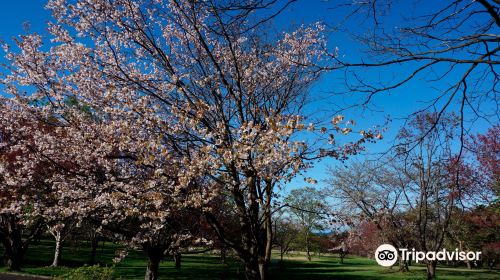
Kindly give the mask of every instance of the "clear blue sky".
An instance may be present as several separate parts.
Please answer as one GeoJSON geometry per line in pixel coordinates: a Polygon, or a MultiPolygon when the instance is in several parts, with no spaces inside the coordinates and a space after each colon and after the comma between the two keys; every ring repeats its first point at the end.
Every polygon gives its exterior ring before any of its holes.
{"type": "MultiPolygon", "coordinates": [[[[352,110],[345,113],[349,119],[355,119],[358,123],[358,127],[363,128],[384,123],[385,118],[389,115],[394,118],[404,117],[422,106],[422,102],[437,94],[423,80],[415,80],[406,87],[396,90],[389,94],[380,94],[373,100],[377,111],[352,110]]],[[[11,42],[11,37],[24,33],[23,23],[28,23],[30,32],[45,34],[46,22],[50,20],[50,13],[44,9],[45,1],[33,0],[19,0],[15,1],[2,1],[0,12],[0,39],[6,42],[11,42]]],[[[298,25],[303,23],[307,24],[320,20],[333,27],[341,21],[344,15],[331,9],[335,5],[335,1],[314,0],[308,1],[302,0],[293,4],[280,16],[276,20],[277,27],[291,24],[298,25]]],[[[336,106],[345,102],[341,98],[330,93],[343,91],[342,73],[334,72],[324,77],[313,89],[313,98],[318,100],[310,106],[312,111],[320,107],[325,115],[334,111],[336,106]]],[[[333,33],[330,39],[330,44],[339,48],[341,55],[348,59],[366,58],[360,50],[362,46],[342,33],[333,33]]],[[[391,123],[383,141],[375,145],[368,146],[368,151],[374,153],[388,149],[402,123],[396,120],[391,123]]],[[[326,166],[338,164],[335,160],[324,160],[307,174],[319,180],[325,178],[326,166]]],[[[421,1],[418,7],[421,11],[429,9],[432,5],[436,5],[436,1],[421,1]]],[[[487,128],[486,123],[475,123],[472,133],[485,132],[487,128]]],[[[360,71],[360,75],[370,78],[385,74],[373,71],[366,73],[360,71]]],[[[304,185],[303,179],[299,178],[291,183],[291,188],[304,185]]],[[[406,6],[399,10],[404,13],[416,7],[409,6],[407,1],[402,1],[406,6]]],[[[408,70],[396,65],[388,71],[404,72],[408,70]]],[[[397,21],[399,15],[395,15],[388,20],[395,19],[389,24],[396,26],[401,23],[397,21]]],[[[361,31],[357,24],[349,27],[352,32],[361,31]]]]}

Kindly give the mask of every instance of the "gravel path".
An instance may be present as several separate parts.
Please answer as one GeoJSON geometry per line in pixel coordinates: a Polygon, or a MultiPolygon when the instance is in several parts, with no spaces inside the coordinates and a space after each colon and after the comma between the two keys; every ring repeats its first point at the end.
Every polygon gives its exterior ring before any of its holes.
{"type": "Polygon", "coordinates": [[[52,279],[49,277],[34,276],[18,274],[8,273],[0,273],[0,280],[43,280],[52,279]]]}

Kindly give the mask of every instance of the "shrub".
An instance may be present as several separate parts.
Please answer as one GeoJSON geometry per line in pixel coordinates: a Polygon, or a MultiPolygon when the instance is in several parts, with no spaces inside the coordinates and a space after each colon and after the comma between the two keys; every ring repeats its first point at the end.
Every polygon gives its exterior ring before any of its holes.
{"type": "Polygon", "coordinates": [[[54,279],[57,280],[111,280],[115,279],[114,275],[114,271],[112,267],[100,267],[98,264],[93,266],[86,266],[80,267],[69,272],[54,279]]]}

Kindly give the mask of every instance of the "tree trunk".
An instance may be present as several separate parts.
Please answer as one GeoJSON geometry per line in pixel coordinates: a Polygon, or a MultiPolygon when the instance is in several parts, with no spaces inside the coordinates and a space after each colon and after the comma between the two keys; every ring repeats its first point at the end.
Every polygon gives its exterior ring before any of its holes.
{"type": "Polygon", "coordinates": [[[311,261],[312,259],[310,254],[309,233],[307,230],[305,239],[306,247],[306,252],[308,261],[311,261]]]}
{"type": "Polygon", "coordinates": [[[238,230],[242,238],[238,240],[232,240],[226,237],[223,228],[215,216],[209,213],[206,214],[207,219],[216,232],[221,242],[233,249],[243,263],[245,270],[245,277],[249,280],[265,280],[267,276],[268,265],[270,261],[272,245],[272,221],[271,213],[272,181],[266,182],[266,199],[265,204],[261,207],[261,201],[257,192],[257,188],[256,177],[250,172],[245,175],[251,180],[247,183],[248,187],[248,203],[247,196],[240,188],[232,188],[231,191],[237,211],[237,215],[239,223],[238,230]],[[264,223],[260,223],[262,218],[261,213],[264,213],[264,223]]]}
{"type": "Polygon", "coordinates": [[[254,245],[250,247],[244,252],[238,252],[241,260],[244,262],[245,270],[245,276],[247,280],[264,280],[268,278],[267,272],[268,270],[269,260],[266,254],[266,250],[264,250],[261,245],[258,247],[254,245]]]}
{"type": "Polygon", "coordinates": [[[1,241],[4,245],[4,261],[5,265],[9,271],[20,271],[22,262],[24,258],[24,254],[25,252],[21,235],[21,232],[14,228],[10,231],[11,235],[6,237],[1,241]]]}
{"type": "Polygon", "coordinates": [[[267,279],[268,266],[268,262],[266,261],[262,261],[260,262],[259,263],[259,271],[260,279],[263,280],[267,279]]]}
{"type": "Polygon", "coordinates": [[[8,271],[19,271],[21,270],[22,258],[20,258],[16,256],[7,256],[5,263],[6,266],[8,271]]]}
{"type": "Polygon", "coordinates": [[[269,259],[267,258],[266,251],[260,246],[255,246],[248,247],[246,252],[241,252],[239,255],[241,260],[243,260],[245,267],[245,276],[247,280],[264,280],[268,278],[267,272],[268,272],[269,259]]]}
{"type": "Polygon", "coordinates": [[[159,269],[160,263],[164,256],[164,248],[156,247],[147,245],[143,245],[143,249],[145,252],[148,258],[148,262],[147,269],[145,275],[145,280],[157,280],[159,275],[159,269]]]}
{"type": "MultiPolygon", "coordinates": [[[[459,245],[459,249],[460,251],[464,251],[463,244],[464,242],[460,240],[458,241],[459,245]]],[[[468,269],[472,269],[471,262],[468,260],[465,261],[468,269]]]]}
{"type": "Polygon", "coordinates": [[[223,245],[220,250],[220,254],[221,264],[226,264],[226,253],[227,255],[226,249],[223,245]]]}
{"type": "Polygon", "coordinates": [[[61,235],[59,232],[55,237],[56,244],[55,245],[54,257],[53,262],[51,266],[54,267],[58,267],[60,259],[62,247],[61,235]]]}
{"type": "Polygon", "coordinates": [[[408,260],[403,260],[400,256],[399,261],[399,271],[404,272],[408,272],[409,270],[409,264],[408,260]]]}
{"type": "Polygon", "coordinates": [[[310,261],[312,260],[312,257],[311,257],[309,244],[306,244],[306,248],[307,260],[310,261]]]}
{"type": "Polygon", "coordinates": [[[263,280],[265,279],[261,279],[260,271],[258,262],[256,260],[254,261],[246,261],[245,264],[245,275],[247,280],[263,280]]]}
{"type": "MultiPolygon", "coordinates": [[[[266,208],[265,231],[265,238],[263,243],[264,247],[264,256],[259,258],[259,269],[261,280],[267,279],[268,269],[269,264],[271,260],[272,246],[273,235],[272,226],[272,219],[270,210],[270,206],[266,208]]],[[[268,195],[270,195],[269,192],[268,195]]]]}
{"type": "Polygon", "coordinates": [[[96,262],[96,255],[98,247],[99,240],[97,236],[93,238],[92,237],[91,244],[91,251],[89,263],[90,265],[94,265],[96,262]]]}
{"type": "Polygon", "coordinates": [[[466,263],[468,269],[472,269],[471,261],[467,260],[466,263]]]}
{"type": "Polygon", "coordinates": [[[7,215],[0,215],[0,225],[5,233],[0,235],[0,241],[4,246],[4,261],[8,270],[15,271],[19,271],[28,247],[33,238],[39,234],[43,226],[42,220],[37,220],[30,228],[23,241],[23,227],[17,217],[13,215],[5,214],[7,215]]]}
{"type": "Polygon", "coordinates": [[[155,259],[149,258],[146,272],[145,276],[145,280],[157,280],[158,278],[159,269],[160,259],[155,259]]]}
{"type": "Polygon", "coordinates": [[[181,267],[181,253],[179,252],[175,252],[173,256],[174,260],[175,266],[176,269],[180,269],[181,267]]]}
{"type": "Polygon", "coordinates": [[[427,270],[427,279],[435,279],[436,275],[436,268],[437,262],[435,261],[429,261],[426,266],[427,270]]]}

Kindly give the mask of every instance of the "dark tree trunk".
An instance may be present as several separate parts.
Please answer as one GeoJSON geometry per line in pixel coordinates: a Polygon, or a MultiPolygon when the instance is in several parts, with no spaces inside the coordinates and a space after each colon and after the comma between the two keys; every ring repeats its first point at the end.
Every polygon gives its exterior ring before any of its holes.
{"type": "Polygon", "coordinates": [[[407,260],[403,260],[401,257],[399,260],[399,271],[404,272],[408,272],[409,270],[409,261],[407,260]]]}
{"type": "Polygon", "coordinates": [[[90,265],[94,265],[96,262],[96,256],[98,247],[99,239],[97,236],[91,239],[91,251],[89,263],[90,265]]]}
{"type": "Polygon", "coordinates": [[[436,275],[436,268],[437,262],[435,261],[430,261],[426,264],[427,272],[427,279],[435,279],[436,275]]]}
{"type": "Polygon", "coordinates": [[[143,244],[143,249],[146,254],[148,259],[148,263],[145,275],[145,280],[157,280],[159,275],[159,269],[160,263],[164,256],[164,251],[166,250],[162,247],[157,247],[151,246],[148,244],[144,245],[143,244]]]}
{"type": "Polygon", "coordinates": [[[15,217],[6,217],[4,221],[8,235],[1,235],[1,241],[4,246],[4,261],[5,265],[9,271],[20,271],[21,267],[29,240],[23,242],[22,235],[22,230],[15,217]]]}
{"type": "Polygon", "coordinates": [[[255,258],[254,260],[250,260],[245,262],[245,276],[247,280],[257,280],[261,279],[262,280],[260,274],[258,261],[255,258]]]}
{"type": "Polygon", "coordinates": [[[495,262],[494,258],[490,258],[488,261],[488,266],[489,270],[493,270],[495,263],[495,262]]]}
{"type": "Polygon", "coordinates": [[[243,248],[240,252],[238,252],[241,258],[245,263],[246,278],[249,280],[263,280],[267,279],[267,272],[271,254],[272,243],[272,224],[270,212],[270,207],[266,211],[265,219],[263,225],[259,225],[259,204],[256,199],[250,206],[252,215],[251,216],[251,220],[243,217],[240,221],[243,234],[242,238],[243,248]]]}
{"type": "MultiPolygon", "coordinates": [[[[271,213],[272,181],[266,182],[266,196],[265,205],[262,206],[257,193],[257,184],[255,178],[251,173],[246,176],[251,179],[248,183],[248,203],[246,198],[247,194],[243,193],[241,189],[235,188],[231,190],[234,201],[237,211],[238,223],[237,230],[241,238],[235,239],[229,238],[224,231],[228,230],[222,226],[217,217],[210,213],[206,212],[206,218],[215,231],[222,243],[235,251],[239,258],[243,263],[245,270],[245,277],[249,280],[266,280],[268,267],[270,261],[272,245],[272,226],[271,213]],[[263,217],[260,213],[264,213],[263,217]]],[[[235,169],[231,170],[235,174],[235,169]]],[[[234,231],[233,227],[230,231],[234,231]]]]}
{"type": "Polygon", "coordinates": [[[156,280],[158,279],[159,269],[160,259],[152,258],[148,258],[148,263],[146,272],[145,276],[145,280],[156,280]]]}
{"type": "Polygon", "coordinates": [[[181,268],[181,258],[182,256],[180,252],[175,252],[173,256],[176,270],[181,268]]]}
{"type": "Polygon", "coordinates": [[[260,279],[263,280],[267,279],[268,272],[268,268],[269,262],[264,260],[261,260],[259,263],[259,271],[260,279]]]}
{"type": "Polygon", "coordinates": [[[268,250],[268,246],[266,238],[267,234],[263,231],[261,236],[262,236],[261,244],[257,245],[254,244],[249,246],[243,252],[238,252],[240,257],[244,261],[245,269],[245,273],[246,279],[251,280],[264,280],[268,278],[267,274],[270,257],[268,250]]]}
{"type": "Polygon", "coordinates": [[[226,264],[226,253],[227,255],[226,249],[223,245],[220,250],[220,256],[221,264],[226,264]]]}
{"type": "Polygon", "coordinates": [[[16,256],[11,256],[6,258],[5,264],[8,270],[11,271],[21,271],[22,257],[16,256]]]}
{"type": "Polygon", "coordinates": [[[21,266],[24,258],[24,253],[22,249],[23,248],[15,248],[11,246],[10,248],[5,247],[4,258],[4,263],[7,268],[7,270],[12,271],[19,271],[21,270],[21,266]]]}

